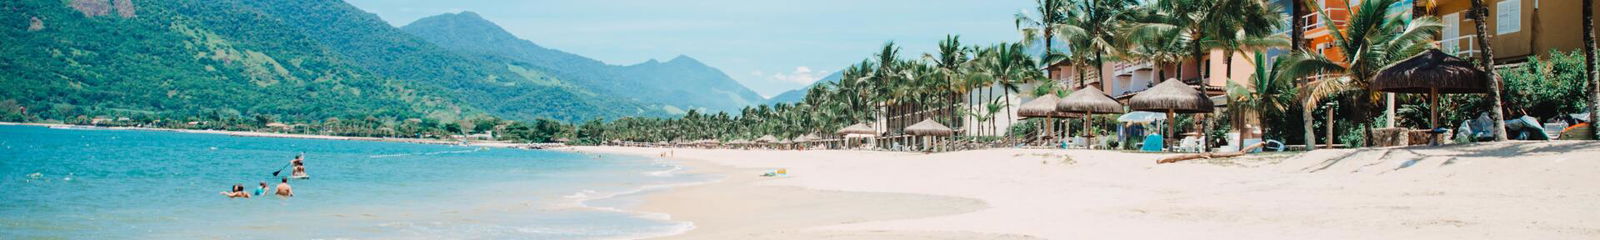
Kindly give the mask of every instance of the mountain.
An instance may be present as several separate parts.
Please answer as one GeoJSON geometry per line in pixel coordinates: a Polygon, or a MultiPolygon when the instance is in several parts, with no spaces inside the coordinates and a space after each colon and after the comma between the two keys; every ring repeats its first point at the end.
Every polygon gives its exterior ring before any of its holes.
{"type": "Polygon", "coordinates": [[[802,101],[808,92],[813,88],[819,84],[826,83],[837,83],[842,77],[842,72],[835,72],[821,79],[816,82],[801,88],[784,92],[771,98],[767,99],[766,104],[788,103],[791,104],[802,101]]]}
{"type": "Polygon", "coordinates": [[[134,112],[184,117],[214,114],[275,116],[292,121],[320,120],[329,117],[377,117],[387,119],[421,118],[447,121],[468,115],[487,114],[518,120],[549,118],[572,121],[602,117],[663,116],[665,112],[639,102],[602,96],[579,87],[552,83],[547,73],[507,63],[502,59],[459,52],[433,44],[391,26],[376,16],[337,0],[271,1],[214,0],[131,1],[127,0],[12,0],[0,4],[8,13],[0,15],[0,22],[29,24],[8,24],[0,28],[5,43],[0,46],[0,101],[14,101],[37,112],[63,116],[134,112]]]}
{"type": "Polygon", "coordinates": [[[580,87],[602,95],[648,103],[659,103],[661,109],[673,112],[681,112],[690,109],[702,109],[716,111],[735,111],[745,106],[762,103],[763,99],[753,91],[735,81],[719,70],[687,56],[679,56],[665,62],[653,60],[630,66],[613,65],[578,55],[544,47],[528,40],[518,38],[494,23],[472,12],[460,12],[426,17],[401,27],[404,31],[438,45],[462,52],[471,53],[487,58],[506,60],[510,64],[546,73],[560,83],[580,87]]]}

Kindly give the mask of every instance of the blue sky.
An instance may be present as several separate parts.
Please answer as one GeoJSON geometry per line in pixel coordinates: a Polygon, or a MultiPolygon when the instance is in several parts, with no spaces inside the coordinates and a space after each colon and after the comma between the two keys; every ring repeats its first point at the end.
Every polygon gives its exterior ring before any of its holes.
{"type": "Polygon", "coordinates": [[[393,25],[400,26],[426,16],[463,11],[476,12],[518,36],[544,46],[578,54],[619,65],[635,64],[651,59],[667,60],[679,55],[688,55],[719,69],[764,96],[769,96],[800,87],[870,56],[886,42],[891,40],[904,47],[902,53],[907,57],[920,57],[921,53],[934,51],[936,42],[948,34],[960,34],[965,44],[988,44],[1019,39],[1012,21],[1016,13],[1033,5],[1031,0],[854,0],[777,1],[763,0],[604,0],[582,1],[474,0],[345,0],[352,4],[380,16],[393,25]]]}

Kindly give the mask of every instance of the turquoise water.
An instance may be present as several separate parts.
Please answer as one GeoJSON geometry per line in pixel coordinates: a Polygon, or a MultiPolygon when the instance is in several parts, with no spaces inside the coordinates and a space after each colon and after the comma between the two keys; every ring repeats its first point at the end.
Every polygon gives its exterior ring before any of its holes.
{"type": "Polygon", "coordinates": [[[0,126],[0,239],[57,238],[86,239],[274,239],[341,238],[372,239],[597,239],[645,237],[684,231],[692,224],[667,221],[663,215],[624,211],[638,202],[638,193],[669,186],[707,181],[707,176],[676,174],[677,166],[649,158],[546,151],[374,142],[235,137],[225,135],[123,130],[74,130],[24,126],[0,126]],[[289,180],[297,195],[289,199],[261,195],[248,199],[227,199],[218,193],[242,183],[252,192],[260,180],[275,185],[278,180],[270,175],[300,151],[305,153],[309,180],[289,180]]]}

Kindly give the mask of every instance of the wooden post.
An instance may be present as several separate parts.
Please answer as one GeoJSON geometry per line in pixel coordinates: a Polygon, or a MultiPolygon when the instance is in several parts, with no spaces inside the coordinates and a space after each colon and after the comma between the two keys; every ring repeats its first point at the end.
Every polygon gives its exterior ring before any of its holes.
{"type": "Polygon", "coordinates": [[[1439,94],[1437,88],[1430,88],[1430,126],[1429,124],[1430,130],[1438,128],[1438,98],[1439,94]]]}
{"type": "Polygon", "coordinates": [[[1086,141],[1085,144],[1085,149],[1092,149],[1091,144],[1089,144],[1095,136],[1093,133],[1090,123],[1092,118],[1093,111],[1086,111],[1084,117],[1083,115],[1084,121],[1084,128],[1086,141]]]}
{"type": "Polygon", "coordinates": [[[1175,109],[1168,109],[1167,111],[1166,134],[1163,138],[1163,147],[1168,147],[1166,148],[1171,149],[1171,140],[1173,136],[1175,121],[1175,109]]]}
{"type": "Polygon", "coordinates": [[[1335,138],[1333,133],[1335,121],[1334,118],[1334,109],[1332,103],[1326,105],[1327,118],[1327,122],[1325,127],[1326,131],[1326,135],[1327,141],[1327,148],[1332,149],[1334,148],[1335,138]]]}

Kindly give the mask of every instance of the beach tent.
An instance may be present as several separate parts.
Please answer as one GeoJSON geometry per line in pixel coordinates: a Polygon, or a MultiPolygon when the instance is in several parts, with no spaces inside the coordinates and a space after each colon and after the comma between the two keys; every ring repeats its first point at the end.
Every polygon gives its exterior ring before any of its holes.
{"type": "Polygon", "coordinates": [[[1200,114],[1213,112],[1215,106],[1213,102],[1200,91],[1195,90],[1195,88],[1176,79],[1168,79],[1153,87],[1137,94],[1130,99],[1128,105],[1134,111],[1150,111],[1165,112],[1167,120],[1166,134],[1162,134],[1167,137],[1166,141],[1170,141],[1174,131],[1175,113],[1195,113],[1200,114]]]}
{"type": "Polygon", "coordinates": [[[1487,93],[1490,79],[1486,71],[1479,68],[1469,60],[1459,58],[1436,49],[1431,49],[1424,52],[1385,67],[1372,80],[1370,88],[1377,91],[1400,93],[1421,93],[1428,94],[1430,107],[1429,128],[1438,128],[1438,94],[1481,93],[1487,93]]]}
{"type": "Polygon", "coordinates": [[[1145,111],[1134,111],[1122,115],[1118,117],[1117,121],[1121,123],[1146,124],[1153,124],[1159,122],[1164,121],[1164,114],[1162,113],[1145,111]]]}
{"type": "Polygon", "coordinates": [[[1074,92],[1061,100],[1059,100],[1055,106],[1056,111],[1067,112],[1082,113],[1084,117],[1084,125],[1085,137],[1092,141],[1094,137],[1090,123],[1092,116],[1097,113],[1120,113],[1124,111],[1124,107],[1118,102],[1112,99],[1101,90],[1093,86],[1089,86],[1074,92]]]}

